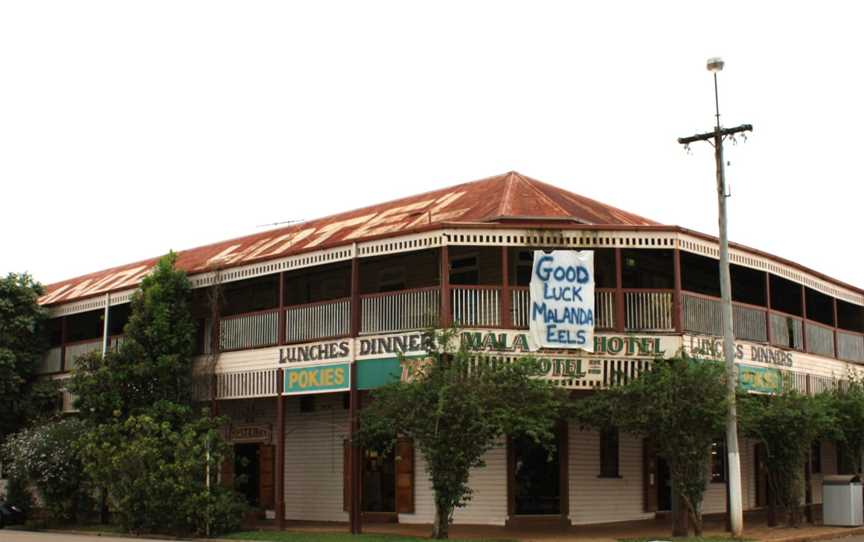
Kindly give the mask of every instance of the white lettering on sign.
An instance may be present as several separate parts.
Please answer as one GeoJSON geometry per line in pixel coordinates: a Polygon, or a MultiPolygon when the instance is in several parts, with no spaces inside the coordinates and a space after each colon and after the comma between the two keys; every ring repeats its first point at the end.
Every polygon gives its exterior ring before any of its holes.
{"type": "Polygon", "coordinates": [[[594,278],[593,251],[554,251],[550,253],[535,251],[530,284],[530,331],[535,343],[542,348],[576,348],[594,352],[594,278]]]}

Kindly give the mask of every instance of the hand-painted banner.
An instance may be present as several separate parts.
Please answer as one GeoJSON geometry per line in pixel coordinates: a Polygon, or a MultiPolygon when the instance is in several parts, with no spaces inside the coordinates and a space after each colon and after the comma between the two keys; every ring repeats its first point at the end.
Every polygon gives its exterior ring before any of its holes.
{"type": "Polygon", "coordinates": [[[530,285],[530,332],[536,345],[542,348],[577,348],[592,352],[594,348],[594,278],[593,251],[554,251],[550,253],[535,250],[530,285]]]}

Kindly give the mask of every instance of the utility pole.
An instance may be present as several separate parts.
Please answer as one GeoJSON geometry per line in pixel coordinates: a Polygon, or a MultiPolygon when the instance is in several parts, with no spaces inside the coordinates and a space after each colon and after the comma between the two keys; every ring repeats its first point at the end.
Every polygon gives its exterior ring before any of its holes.
{"type": "Polygon", "coordinates": [[[726,189],[723,144],[725,138],[740,133],[752,131],[752,125],[746,124],[731,128],[721,128],[720,119],[717,80],[717,73],[723,69],[724,63],[720,58],[708,59],[707,69],[713,73],[715,94],[715,129],[711,132],[702,133],[678,139],[679,144],[687,146],[691,143],[699,141],[707,141],[713,144],[715,152],[719,220],[720,258],[719,266],[721,286],[723,335],[723,349],[726,367],[728,410],[726,438],[728,478],[727,482],[729,525],[733,536],[741,539],[743,528],[743,513],[741,471],[737,427],[737,411],[735,402],[737,383],[735,365],[735,348],[733,330],[733,315],[731,301],[731,285],[728,248],[726,200],[729,196],[726,189]]]}

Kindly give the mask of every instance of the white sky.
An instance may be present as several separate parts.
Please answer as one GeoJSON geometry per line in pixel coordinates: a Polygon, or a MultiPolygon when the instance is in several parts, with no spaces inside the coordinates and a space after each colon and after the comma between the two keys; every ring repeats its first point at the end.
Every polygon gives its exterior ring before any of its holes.
{"type": "Polygon", "coordinates": [[[0,11],[0,273],[28,270],[44,283],[261,230],[257,225],[292,219],[309,219],[513,170],[665,223],[717,235],[712,148],[701,143],[687,156],[675,139],[713,127],[713,85],[704,60],[721,55],[728,65],[720,77],[720,104],[725,126],[752,123],[755,131],[746,143],[727,147],[731,239],[803,264],[863,288],[861,128],[864,124],[863,32],[864,4],[853,2],[442,2],[215,2],[110,2],[1,2],[0,11]]]}

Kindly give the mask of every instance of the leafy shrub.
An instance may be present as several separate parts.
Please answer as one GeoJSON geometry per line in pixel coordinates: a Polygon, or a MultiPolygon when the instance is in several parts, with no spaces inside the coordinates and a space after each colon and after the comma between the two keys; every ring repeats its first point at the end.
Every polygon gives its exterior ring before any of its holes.
{"type": "Polygon", "coordinates": [[[110,500],[115,516],[127,531],[135,533],[148,532],[180,534],[213,535],[238,524],[242,517],[243,505],[239,495],[217,486],[216,475],[228,450],[218,430],[222,420],[203,417],[193,418],[188,407],[165,402],[155,405],[152,413],[133,416],[113,424],[103,424],[84,435],[79,442],[87,472],[99,485],[110,488],[110,500]],[[208,469],[210,476],[208,488],[208,469]]]}
{"type": "Polygon", "coordinates": [[[68,418],[21,431],[8,438],[3,448],[3,452],[12,484],[18,498],[23,498],[24,488],[29,485],[35,487],[44,501],[47,512],[53,520],[75,520],[79,507],[87,498],[87,486],[80,457],[75,448],[71,445],[84,429],[84,424],[80,420],[68,418]]]}

